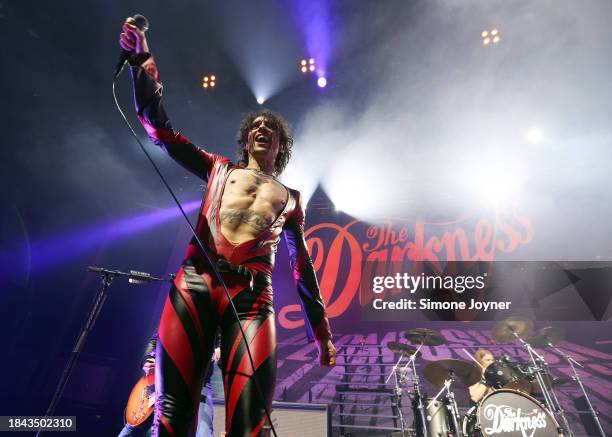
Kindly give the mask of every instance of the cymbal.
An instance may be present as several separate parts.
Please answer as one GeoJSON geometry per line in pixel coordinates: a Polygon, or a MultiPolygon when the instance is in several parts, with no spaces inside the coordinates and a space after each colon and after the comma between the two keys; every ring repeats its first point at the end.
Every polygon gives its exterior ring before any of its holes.
{"type": "MultiPolygon", "coordinates": [[[[408,357],[412,355],[416,352],[416,349],[406,344],[393,341],[387,342],[387,347],[393,352],[408,357]]],[[[416,355],[418,358],[421,354],[420,350],[416,355]]]]}
{"type": "Polygon", "coordinates": [[[409,330],[405,331],[405,338],[413,344],[421,344],[429,346],[438,346],[446,343],[445,338],[437,331],[425,328],[416,328],[409,330]]]}
{"type": "Polygon", "coordinates": [[[549,326],[541,329],[537,332],[530,338],[526,341],[533,347],[544,347],[548,346],[548,343],[554,345],[560,342],[565,336],[565,331],[563,328],[551,326],[549,326]]]}
{"type": "Polygon", "coordinates": [[[428,363],[423,369],[423,375],[428,381],[440,388],[443,386],[445,380],[450,379],[450,372],[452,369],[456,380],[466,387],[468,387],[478,382],[481,377],[481,372],[478,367],[466,361],[455,359],[446,359],[428,363]]]}
{"type": "MultiPolygon", "coordinates": [[[[572,381],[570,378],[562,377],[553,377],[552,380],[545,380],[545,384],[548,389],[550,389],[552,385],[553,388],[557,386],[566,384],[572,381]]],[[[531,392],[537,394],[543,393],[540,386],[535,380],[531,382],[531,392]]]]}
{"type": "Polygon", "coordinates": [[[533,322],[530,318],[515,316],[517,317],[510,317],[502,321],[493,327],[491,334],[492,339],[497,343],[513,343],[516,339],[513,333],[515,333],[522,338],[532,334],[534,325],[533,322]]]}

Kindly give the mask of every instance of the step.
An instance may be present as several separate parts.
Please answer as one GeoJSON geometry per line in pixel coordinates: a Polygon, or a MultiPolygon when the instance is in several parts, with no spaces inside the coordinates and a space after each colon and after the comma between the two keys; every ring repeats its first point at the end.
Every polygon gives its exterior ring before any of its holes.
{"type": "Polygon", "coordinates": [[[312,385],[329,384],[338,386],[355,385],[368,386],[372,386],[376,387],[379,386],[386,387],[393,384],[392,380],[388,383],[380,383],[366,382],[344,381],[328,381],[322,380],[324,381],[311,381],[310,384],[312,385]]]}
{"type": "Polygon", "coordinates": [[[335,401],[328,404],[330,407],[351,406],[374,407],[381,407],[388,408],[390,407],[393,408],[398,406],[393,402],[389,403],[373,403],[353,402],[335,401]]]}
{"type": "MultiPolygon", "coordinates": [[[[391,427],[380,426],[358,425],[336,424],[332,424],[333,429],[334,428],[346,428],[363,429],[387,431],[401,431],[401,428],[391,427]]],[[[409,430],[409,428],[406,428],[407,433],[409,430]]]]}
{"type": "Polygon", "coordinates": [[[341,390],[337,389],[337,393],[343,395],[359,395],[382,396],[395,396],[396,394],[392,392],[384,391],[378,391],[374,390],[370,391],[364,390],[347,390],[345,389],[341,390]]]}
{"type": "Polygon", "coordinates": [[[337,353],[336,356],[341,356],[346,357],[344,356],[359,357],[368,357],[381,358],[387,355],[385,354],[374,354],[346,353],[337,353]]]}
{"type": "Polygon", "coordinates": [[[361,417],[371,417],[382,418],[395,419],[399,419],[400,417],[401,416],[394,415],[374,414],[352,413],[335,413],[334,416],[340,416],[361,417]]]}

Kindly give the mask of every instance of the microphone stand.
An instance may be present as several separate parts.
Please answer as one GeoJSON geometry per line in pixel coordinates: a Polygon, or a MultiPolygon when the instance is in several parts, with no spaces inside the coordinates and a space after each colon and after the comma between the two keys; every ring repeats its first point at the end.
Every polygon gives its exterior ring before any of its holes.
{"type": "MultiPolygon", "coordinates": [[[[101,282],[96,295],[87,315],[69,359],[64,369],[61,377],[52,399],[44,417],[46,418],[53,415],[66,387],[73,370],[83,349],[85,342],[95,323],[108,296],[107,291],[116,276],[128,277],[129,282],[135,284],[141,284],[152,281],[171,281],[174,275],[169,275],[171,279],[167,279],[154,277],[147,273],[132,270],[130,273],[98,267],[89,266],[87,271],[100,273],[101,282]]],[[[36,437],[40,436],[44,432],[40,429],[36,432],[36,437]]]]}

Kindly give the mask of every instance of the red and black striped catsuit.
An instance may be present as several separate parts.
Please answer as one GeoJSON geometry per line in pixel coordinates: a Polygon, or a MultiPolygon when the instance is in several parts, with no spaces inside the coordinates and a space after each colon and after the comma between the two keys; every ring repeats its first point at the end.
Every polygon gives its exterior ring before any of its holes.
{"type": "MultiPolygon", "coordinates": [[[[208,248],[214,260],[222,259],[249,268],[254,276],[254,288],[250,288],[247,278],[233,273],[222,274],[238,312],[252,351],[257,376],[269,409],[274,392],[276,368],[276,341],[271,278],[277,246],[283,233],[290,255],[294,278],[305,315],[309,338],[329,339],[331,334],[315,274],[303,235],[304,215],[298,191],[287,189],[288,200],[283,210],[269,228],[252,240],[236,245],[226,240],[220,229],[219,210],[225,184],[230,174],[236,167],[225,157],[204,151],[173,129],[161,104],[162,87],[154,60],[149,54],[134,56],[130,59],[138,117],[152,140],[184,167],[207,182],[207,188],[196,226],[198,236],[208,248]]],[[[264,409],[252,379],[252,370],[238,326],[225,294],[199,250],[196,243],[192,240],[164,307],[159,326],[159,340],[156,353],[156,384],[157,400],[154,427],[157,436],[184,436],[192,434],[201,387],[202,376],[209,366],[217,325],[222,329],[221,366],[224,371],[224,383],[226,406],[226,430],[229,437],[266,435],[264,409]]]]}

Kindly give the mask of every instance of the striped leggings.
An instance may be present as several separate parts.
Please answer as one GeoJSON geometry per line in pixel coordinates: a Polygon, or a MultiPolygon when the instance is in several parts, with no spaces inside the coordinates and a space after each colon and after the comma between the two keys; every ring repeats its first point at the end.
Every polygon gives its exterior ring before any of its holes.
{"type": "MultiPolygon", "coordinates": [[[[223,371],[226,415],[225,427],[228,437],[257,436],[268,436],[264,406],[253,379],[253,372],[239,327],[223,289],[204,269],[196,267],[187,260],[179,271],[165,303],[158,330],[159,336],[156,353],[156,401],[153,436],[194,436],[202,379],[210,364],[217,326],[221,328],[222,339],[220,365],[223,371]]],[[[244,278],[231,273],[222,274],[237,310],[251,350],[258,380],[264,396],[266,405],[270,410],[276,379],[276,340],[271,285],[256,282],[253,290],[245,283],[244,278]]]]}

